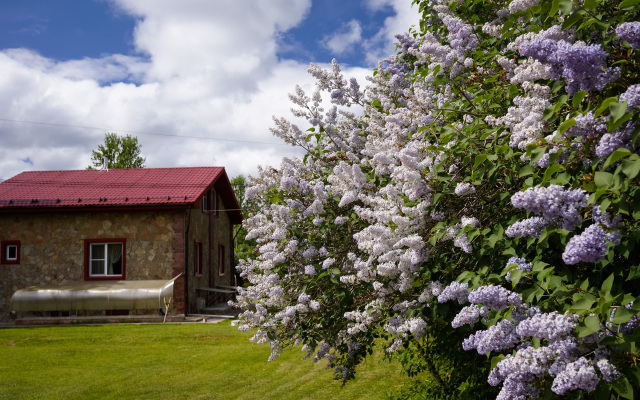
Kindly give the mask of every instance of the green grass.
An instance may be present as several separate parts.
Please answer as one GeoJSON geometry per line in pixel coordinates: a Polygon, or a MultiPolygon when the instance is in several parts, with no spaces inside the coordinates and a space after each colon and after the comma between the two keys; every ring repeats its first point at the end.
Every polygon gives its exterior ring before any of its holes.
{"type": "Polygon", "coordinates": [[[409,378],[402,376],[397,363],[388,364],[375,356],[366,362],[359,371],[356,380],[342,387],[340,381],[333,381],[332,372],[325,369],[326,360],[315,364],[310,360],[302,360],[302,353],[297,349],[285,351],[275,362],[266,362],[270,352],[268,345],[257,345],[248,341],[252,334],[240,332],[227,321],[217,324],[117,325],[16,328],[0,329],[0,399],[187,399],[379,399],[409,383],[409,378]]]}

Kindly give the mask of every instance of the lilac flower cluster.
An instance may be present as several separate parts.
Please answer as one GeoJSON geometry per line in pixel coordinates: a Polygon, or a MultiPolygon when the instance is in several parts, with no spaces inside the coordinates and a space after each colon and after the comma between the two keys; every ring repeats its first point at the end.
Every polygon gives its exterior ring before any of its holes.
{"type": "Polygon", "coordinates": [[[464,340],[462,345],[463,349],[467,351],[475,348],[479,354],[486,354],[492,351],[499,351],[511,348],[519,341],[519,339],[516,333],[516,325],[512,322],[508,320],[503,320],[485,330],[478,331],[464,340]]]}
{"type": "Polygon", "coordinates": [[[621,94],[619,98],[620,102],[628,101],[627,108],[630,109],[640,106],[640,84],[638,84],[629,86],[625,92],[621,94]]]}
{"type": "Polygon", "coordinates": [[[632,135],[636,125],[629,121],[618,130],[612,133],[607,133],[603,135],[595,149],[596,155],[601,158],[606,158],[616,150],[620,148],[626,148],[630,150],[633,150],[632,135]]]}
{"type": "Polygon", "coordinates": [[[632,48],[636,49],[640,49],[640,22],[636,21],[631,22],[626,22],[619,25],[615,30],[616,34],[622,39],[628,42],[632,48]]]}
{"type": "Polygon", "coordinates": [[[577,361],[573,362],[567,364],[565,369],[557,375],[552,384],[552,391],[557,394],[563,395],[570,390],[582,389],[588,391],[594,391],[600,380],[596,373],[593,363],[584,357],[580,357],[577,361]]]}
{"type": "Polygon", "coordinates": [[[496,386],[502,382],[506,382],[501,391],[498,397],[506,399],[524,399],[528,396],[537,397],[537,391],[535,387],[525,383],[544,376],[548,369],[549,365],[555,357],[555,352],[551,349],[547,347],[533,348],[535,347],[529,347],[517,351],[515,355],[509,355],[497,364],[495,368],[491,371],[487,382],[492,386],[496,386]],[[515,382],[520,382],[520,385],[516,385],[515,382]],[[505,384],[510,381],[509,385],[505,384]]]}
{"type": "Polygon", "coordinates": [[[602,212],[600,206],[596,204],[593,207],[592,211],[592,215],[594,222],[598,223],[608,228],[618,228],[622,225],[622,221],[621,214],[613,218],[611,216],[608,212],[602,212]]]}
{"type": "Polygon", "coordinates": [[[597,223],[591,225],[582,233],[571,238],[567,244],[563,253],[562,257],[565,263],[570,265],[582,262],[596,263],[603,259],[608,249],[607,236],[605,230],[597,223]]]}
{"type": "Polygon", "coordinates": [[[454,281],[444,288],[438,296],[438,302],[443,303],[450,300],[457,300],[459,304],[465,304],[468,300],[468,283],[461,283],[454,281]]]}
{"type": "Polygon", "coordinates": [[[471,325],[477,322],[480,317],[484,317],[488,315],[489,311],[486,307],[479,307],[474,305],[463,307],[461,311],[455,316],[451,324],[453,328],[458,328],[464,325],[471,325]]]}
{"type": "Polygon", "coordinates": [[[500,286],[489,285],[487,286],[483,286],[473,290],[469,293],[468,300],[474,304],[479,304],[498,310],[504,309],[510,306],[516,306],[522,304],[522,299],[520,294],[508,290],[500,286]]]}
{"type": "MultiPolygon", "coordinates": [[[[515,257],[511,257],[507,262],[507,263],[505,267],[508,267],[513,264],[516,264],[517,266],[515,269],[521,270],[526,273],[530,272],[531,270],[531,263],[527,262],[526,259],[522,258],[515,257]]],[[[505,278],[507,282],[511,282],[511,272],[513,271],[509,271],[506,276],[505,278]]]]}
{"type": "Polygon", "coordinates": [[[606,66],[607,53],[603,50],[599,44],[585,45],[580,43],[572,44],[562,40],[557,41],[552,39],[534,39],[520,45],[520,54],[534,59],[544,64],[550,64],[552,78],[556,79],[563,77],[568,83],[566,89],[569,94],[573,94],[579,91],[601,90],[609,83],[618,78],[620,68],[610,68],[603,71],[606,66]]]}
{"type": "Polygon", "coordinates": [[[476,190],[474,186],[467,182],[460,182],[462,183],[458,183],[455,189],[455,194],[458,196],[463,196],[472,194],[476,192],[476,190]]]}
{"type": "Polygon", "coordinates": [[[509,226],[505,232],[508,237],[539,237],[543,229],[551,224],[551,222],[541,217],[532,217],[527,219],[519,221],[509,226]]]}
{"type": "Polygon", "coordinates": [[[586,207],[588,198],[584,190],[580,189],[570,190],[558,185],[551,185],[548,187],[538,187],[529,188],[523,192],[518,192],[512,196],[511,201],[514,207],[525,209],[534,213],[541,214],[544,219],[550,222],[559,222],[563,229],[571,230],[583,221],[578,209],[586,207]]]}
{"type": "Polygon", "coordinates": [[[555,311],[550,313],[541,313],[524,320],[519,323],[516,331],[521,337],[528,336],[535,337],[541,339],[546,339],[550,341],[556,341],[568,337],[577,325],[577,316],[573,314],[560,314],[555,311]]]}
{"type": "Polygon", "coordinates": [[[566,130],[563,134],[564,136],[577,137],[599,137],[606,133],[608,128],[607,124],[603,121],[595,118],[591,110],[587,114],[581,115],[575,117],[576,124],[566,130]]]}

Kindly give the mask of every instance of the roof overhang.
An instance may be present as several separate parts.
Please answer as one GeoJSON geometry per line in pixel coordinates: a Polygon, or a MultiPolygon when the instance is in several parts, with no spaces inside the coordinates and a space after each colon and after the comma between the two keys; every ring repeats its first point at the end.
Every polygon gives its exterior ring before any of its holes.
{"type": "Polygon", "coordinates": [[[16,291],[11,299],[11,311],[64,311],[87,310],[124,310],[147,309],[159,309],[164,308],[164,300],[173,297],[173,290],[174,282],[181,274],[170,280],[133,280],[76,282],[54,285],[34,286],[16,291]]]}

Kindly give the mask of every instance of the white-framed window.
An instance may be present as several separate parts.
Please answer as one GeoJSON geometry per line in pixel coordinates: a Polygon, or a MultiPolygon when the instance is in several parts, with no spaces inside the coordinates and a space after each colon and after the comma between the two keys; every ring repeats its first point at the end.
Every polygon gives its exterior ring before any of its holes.
{"type": "Polygon", "coordinates": [[[16,261],[18,257],[17,253],[18,251],[18,246],[16,245],[7,245],[6,248],[7,260],[12,261],[16,261]]]}
{"type": "Polygon", "coordinates": [[[125,279],[126,253],[126,243],[125,239],[85,239],[85,279],[89,280],[94,279],[125,279]]]}
{"type": "Polygon", "coordinates": [[[20,264],[20,241],[12,240],[10,241],[2,241],[0,245],[1,245],[0,258],[0,263],[5,264],[20,264]]]}

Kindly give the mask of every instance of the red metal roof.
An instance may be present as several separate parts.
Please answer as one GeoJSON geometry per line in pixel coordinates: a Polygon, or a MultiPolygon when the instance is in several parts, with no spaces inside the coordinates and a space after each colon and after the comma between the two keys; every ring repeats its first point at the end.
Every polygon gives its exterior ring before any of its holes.
{"type": "MultiPolygon", "coordinates": [[[[30,171],[21,173],[12,178],[0,183],[0,209],[17,208],[55,207],[120,206],[163,205],[168,206],[193,204],[210,187],[223,176],[222,183],[232,192],[224,167],[188,167],[186,168],[150,168],[99,170],[45,171],[30,171]]],[[[232,193],[234,204],[226,204],[227,208],[239,208],[232,193]]]]}

